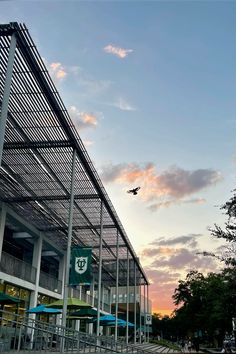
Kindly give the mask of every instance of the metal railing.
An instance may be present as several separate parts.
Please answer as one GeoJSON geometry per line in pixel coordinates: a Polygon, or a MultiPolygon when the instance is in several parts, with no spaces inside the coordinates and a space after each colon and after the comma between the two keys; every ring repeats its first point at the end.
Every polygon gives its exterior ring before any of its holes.
{"type": "Polygon", "coordinates": [[[1,270],[8,274],[22,279],[28,281],[32,283],[35,283],[36,277],[36,268],[35,268],[30,264],[23,261],[5,252],[2,252],[2,254],[0,264],[1,270]]]}
{"type": "Polygon", "coordinates": [[[55,292],[55,291],[61,294],[62,292],[62,281],[61,281],[55,277],[42,271],[40,271],[39,285],[44,288],[55,292]]]}
{"type": "Polygon", "coordinates": [[[15,351],[20,352],[28,351],[35,352],[58,352],[71,353],[118,352],[141,353],[153,353],[137,345],[128,345],[123,341],[115,341],[113,337],[99,336],[77,331],[71,328],[55,325],[45,322],[36,320],[26,317],[22,319],[16,314],[14,320],[10,319],[12,313],[8,313],[4,311],[0,310],[1,325],[0,330],[0,352],[11,352],[15,351]]]}

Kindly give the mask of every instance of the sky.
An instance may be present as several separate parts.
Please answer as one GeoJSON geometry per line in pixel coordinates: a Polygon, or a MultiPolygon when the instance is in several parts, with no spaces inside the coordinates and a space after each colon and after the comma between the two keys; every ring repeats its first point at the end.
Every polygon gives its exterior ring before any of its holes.
{"type": "Polygon", "coordinates": [[[211,237],[209,229],[216,223],[223,226],[226,219],[219,207],[230,198],[235,187],[236,147],[236,106],[235,102],[236,82],[236,45],[236,1],[98,1],[29,1],[0,1],[0,23],[16,22],[25,23],[29,30],[97,170],[131,242],[151,283],[149,292],[153,313],[170,314],[174,308],[172,297],[180,279],[185,279],[186,274],[193,269],[204,273],[219,270],[222,264],[216,263],[215,259],[197,254],[204,251],[221,252],[223,243],[211,237]],[[126,191],[137,186],[142,187],[136,196],[129,195],[126,191]]]}

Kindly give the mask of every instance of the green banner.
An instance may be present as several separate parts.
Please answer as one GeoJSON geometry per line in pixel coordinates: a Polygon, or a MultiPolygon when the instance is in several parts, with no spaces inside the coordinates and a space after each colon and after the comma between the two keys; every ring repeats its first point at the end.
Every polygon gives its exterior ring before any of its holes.
{"type": "Polygon", "coordinates": [[[69,281],[70,285],[89,285],[91,282],[91,266],[92,254],[92,250],[91,248],[83,247],[73,247],[71,250],[71,262],[70,279],[69,281]]]}

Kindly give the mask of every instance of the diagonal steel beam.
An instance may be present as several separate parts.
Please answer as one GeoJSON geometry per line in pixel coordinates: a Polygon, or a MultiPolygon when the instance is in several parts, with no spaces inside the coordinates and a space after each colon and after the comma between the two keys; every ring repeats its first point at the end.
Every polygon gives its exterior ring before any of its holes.
{"type": "Polygon", "coordinates": [[[51,141],[34,141],[16,142],[12,142],[4,143],[4,150],[13,150],[18,149],[16,150],[23,149],[42,148],[46,148],[65,147],[73,147],[73,143],[71,141],[67,140],[53,140],[51,141]]]}
{"type": "MultiPolygon", "coordinates": [[[[84,225],[86,226],[78,225],[73,225],[73,230],[99,230],[101,226],[99,225],[84,225]]],[[[41,229],[39,230],[44,232],[61,231],[66,230],[66,227],[61,226],[57,226],[53,227],[49,227],[41,229]]],[[[116,226],[113,224],[109,224],[111,225],[104,225],[103,228],[106,229],[116,229],[116,226]]]]}
{"type": "MultiPolygon", "coordinates": [[[[66,194],[68,195],[60,195],[40,196],[32,196],[12,197],[0,197],[0,201],[6,202],[9,203],[24,203],[34,201],[39,201],[37,202],[44,201],[51,201],[56,200],[54,201],[68,200],[70,199],[70,195],[66,194]]],[[[98,195],[96,194],[86,194],[82,195],[75,195],[74,198],[75,199],[83,200],[100,199],[98,195]]]]}

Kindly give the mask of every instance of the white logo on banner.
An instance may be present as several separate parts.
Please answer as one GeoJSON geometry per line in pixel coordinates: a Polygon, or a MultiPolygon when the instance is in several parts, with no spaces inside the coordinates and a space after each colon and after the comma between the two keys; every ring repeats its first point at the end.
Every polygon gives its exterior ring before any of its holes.
{"type": "Polygon", "coordinates": [[[152,315],[150,314],[146,314],[146,325],[151,325],[152,323],[152,315]]]}
{"type": "Polygon", "coordinates": [[[75,271],[80,274],[82,274],[86,272],[88,264],[88,257],[75,257],[75,271]]]}

